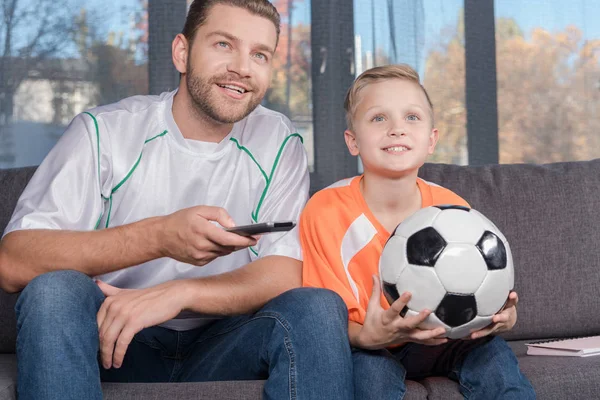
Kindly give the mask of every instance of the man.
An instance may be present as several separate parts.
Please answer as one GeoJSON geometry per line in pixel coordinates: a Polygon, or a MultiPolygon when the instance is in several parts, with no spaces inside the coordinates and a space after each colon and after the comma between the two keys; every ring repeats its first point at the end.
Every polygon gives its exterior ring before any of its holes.
{"type": "Polygon", "coordinates": [[[352,398],[351,354],[347,340],[345,305],[335,293],[316,289],[295,289],[301,285],[301,255],[296,231],[248,238],[224,231],[223,227],[273,220],[297,220],[308,196],[307,163],[301,140],[284,116],[259,106],[271,79],[272,59],[279,36],[279,14],[267,0],[208,0],[192,2],[184,29],[173,41],[171,56],[182,77],[177,91],[156,96],[138,96],[85,112],[75,118],[55,148],[42,163],[20,199],[0,245],[0,283],[9,293],[24,289],[16,306],[17,320],[18,394],[20,399],[101,399],[100,381],[133,382],[179,382],[268,378],[264,391],[265,398],[352,398]]]}

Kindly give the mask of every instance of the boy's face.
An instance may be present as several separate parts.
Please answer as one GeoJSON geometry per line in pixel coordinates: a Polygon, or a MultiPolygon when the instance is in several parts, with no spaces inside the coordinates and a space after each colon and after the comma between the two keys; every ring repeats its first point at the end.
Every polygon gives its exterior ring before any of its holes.
{"type": "Polygon", "coordinates": [[[276,28],[270,20],[250,13],[241,8],[217,4],[211,8],[204,24],[198,28],[190,49],[187,49],[186,60],[178,65],[178,71],[184,74],[185,82],[193,104],[197,109],[217,122],[230,123],[241,120],[260,104],[270,84],[272,69],[272,61],[277,40],[276,28]]]}
{"type": "Polygon", "coordinates": [[[438,137],[438,131],[432,127],[432,113],[425,95],[420,86],[410,81],[398,79],[391,79],[365,86],[360,93],[353,120],[353,130],[345,132],[346,143],[352,155],[360,155],[366,172],[388,177],[397,177],[418,170],[424,163],[428,155],[433,153],[438,137]]]}

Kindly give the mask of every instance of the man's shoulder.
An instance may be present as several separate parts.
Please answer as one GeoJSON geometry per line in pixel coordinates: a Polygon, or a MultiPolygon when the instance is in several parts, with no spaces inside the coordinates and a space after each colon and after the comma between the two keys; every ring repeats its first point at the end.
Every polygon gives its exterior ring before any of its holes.
{"type": "Polygon", "coordinates": [[[290,136],[298,136],[299,140],[301,137],[296,131],[290,119],[281,113],[267,108],[260,105],[241,121],[237,123],[242,127],[237,132],[237,136],[242,140],[246,142],[267,141],[280,143],[290,136]]]}
{"type": "Polygon", "coordinates": [[[277,159],[281,157],[292,157],[295,159],[300,159],[307,156],[303,144],[304,138],[295,129],[290,120],[281,113],[259,106],[255,110],[242,120],[238,122],[234,128],[231,140],[235,142],[239,148],[245,148],[257,158],[258,162],[267,166],[275,164],[277,159]]]}
{"type": "Polygon", "coordinates": [[[153,112],[155,107],[160,107],[169,96],[172,96],[172,92],[166,92],[159,95],[137,95],[125,98],[117,102],[112,103],[95,107],[86,111],[88,113],[97,118],[109,118],[117,114],[121,119],[125,113],[131,116],[153,112]]]}

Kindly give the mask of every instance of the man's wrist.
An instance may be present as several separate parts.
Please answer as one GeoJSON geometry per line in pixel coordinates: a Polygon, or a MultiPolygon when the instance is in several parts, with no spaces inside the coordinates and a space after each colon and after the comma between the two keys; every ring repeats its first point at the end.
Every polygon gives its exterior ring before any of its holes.
{"type": "Polygon", "coordinates": [[[140,230],[140,233],[144,239],[142,240],[148,240],[148,247],[151,254],[155,258],[169,257],[167,250],[163,221],[164,217],[152,217],[141,221],[143,223],[139,226],[140,230]]]}

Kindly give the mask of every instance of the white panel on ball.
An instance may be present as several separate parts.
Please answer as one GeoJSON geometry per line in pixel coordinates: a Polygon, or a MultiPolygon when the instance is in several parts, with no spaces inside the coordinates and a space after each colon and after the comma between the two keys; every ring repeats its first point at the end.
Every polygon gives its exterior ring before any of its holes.
{"type": "Polygon", "coordinates": [[[459,244],[453,243],[447,245],[435,265],[435,269],[442,284],[448,292],[460,294],[473,294],[479,287],[483,281],[487,273],[487,267],[483,257],[476,247],[471,244],[459,244]]]}
{"type": "Polygon", "coordinates": [[[493,315],[499,311],[506,301],[510,290],[509,283],[510,272],[508,267],[500,270],[489,270],[483,282],[479,288],[475,293],[478,315],[481,316],[489,316],[493,315]]]}
{"type": "Polygon", "coordinates": [[[416,232],[431,226],[434,220],[441,210],[435,207],[428,207],[419,210],[404,220],[397,228],[395,234],[407,238],[416,232]]]}
{"type": "Polygon", "coordinates": [[[468,336],[473,332],[481,329],[489,325],[492,321],[492,317],[483,317],[477,316],[472,320],[468,323],[451,329],[450,333],[448,334],[448,338],[453,339],[457,339],[464,338],[468,336]]]}
{"type": "Polygon", "coordinates": [[[407,291],[413,295],[407,306],[416,311],[420,311],[424,309],[428,309],[434,311],[447,292],[446,291],[439,280],[437,275],[434,269],[430,267],[416,266],[408,264],[399,278],[397,282],[397,288],[400,295],[407,291]]]}
{"type": "Polygon", "coordinates": [[[447,243],[465,243],[476,244],[481,237],[484,231],[483,223],[479,217],[463,210],[457,209],[446,209],[436,217],[432,225],[436,230],[444,239],[447,243]]]}
{"type": "Polygon", "coordinates": [[[381,254],[379,265],[379,275],[382,280],[389,283],[395,283],[407,264],[406,257],[406,239],[400,236],[392,236],[388,241],[381,254]]]}
{"type": "MultiPolygon", "coordinates": [[[[442,327],[446,330],[446,334],[450,333],[451,328],[447,325],[442,322],[436,315],[432,313],[419,325],[419,329],[433,329],[437,328],[442,327]]],[[[419,313],[409,309],[406,314],[406,316],[417,316],[419,313]]],[[[434,311],[436,310],[431,310],[434,311]]]]}
{"type": "Polygon", "coordinates": [[[484,227],[484,229],[496,234],[497,236],[501,238],[505,245],[507,244],[507,240],[506,238],[495,224],[481,213],[478,211],[473,209],[472,208],[471,213],[478,216],[482,223],[484,227]]]}

